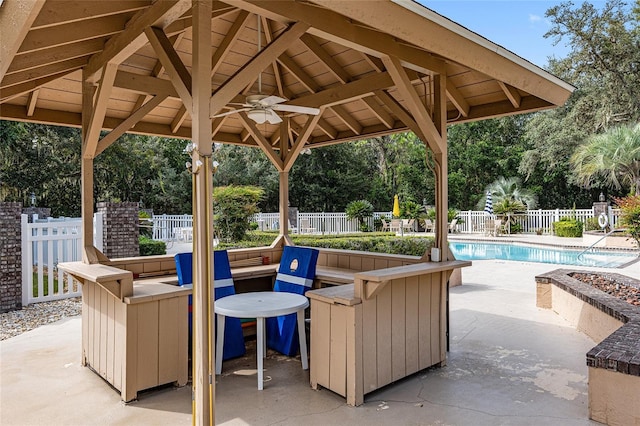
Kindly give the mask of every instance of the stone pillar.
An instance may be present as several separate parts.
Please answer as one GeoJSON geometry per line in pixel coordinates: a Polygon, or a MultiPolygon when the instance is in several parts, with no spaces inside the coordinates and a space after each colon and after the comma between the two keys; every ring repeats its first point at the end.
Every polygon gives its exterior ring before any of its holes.
{"type": "Polygon", "coordinates": [[[602,213],[604,213],[608,215],[608,212],[609,202],[595,202],[593,203],[593,207],[594,217],[598,218],[597,217],[602,213]]]}
{"type": "Polygon", "coordinates": [[[31,223],[33,222],[33,215],[36,214],[38,215],[38,219],[46,219],[50,217],[51,213],[51,209],[43,207],[28,207],[22,209],[22,214],[28,215],[28,222],[31,223]]]}
{"type": "Polygon", "coordinates": [[[103,214],[103,253],[109,258],[138,257],[139,253],[138,202],[132,202],[117,203],[107,202],[101,202],[97,204],[97,211],[103,214]]]}
{"type": "Polygon", "coordinates": [[[0,313],[22,309],[22,263],[21,240],[21,216],[22,204],[17,202],[0,202],[0,236],[0,313]]]}

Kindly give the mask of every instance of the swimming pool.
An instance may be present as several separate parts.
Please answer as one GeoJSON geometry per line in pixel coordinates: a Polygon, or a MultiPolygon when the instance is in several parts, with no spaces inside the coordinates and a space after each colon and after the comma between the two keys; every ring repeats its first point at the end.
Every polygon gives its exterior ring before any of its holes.
{"type": "Polygon", "coordinates": [[[615,268],[637,259],[637,253],[631,252],[625,252],[595,251],[591,250],[581,255],[582,250],[529,246],[505,243],[463,242],[449,241],[450,248],[456,259],[461,260],[484,260],[493,259],[571,265],[615,268]]]}

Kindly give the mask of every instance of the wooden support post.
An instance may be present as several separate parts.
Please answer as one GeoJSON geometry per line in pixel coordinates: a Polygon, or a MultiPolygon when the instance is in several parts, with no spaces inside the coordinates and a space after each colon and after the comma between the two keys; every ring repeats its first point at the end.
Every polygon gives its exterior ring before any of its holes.
{"type": "Polygon", "coordinates": [[[213,187],[212,164],[212,146],[210,110],[211,62],[211,24],[212,4],[211,0],[193,0],[193,57],[191,87],[193,105],[184,105],[188,111],[192,111],[192,142],[198,147],[192,154],[194,189],[193,209],[194,223],[193,254],[193,332],[194,339],[193,364],[193,425],[212,425],[215,420],[215,388],[214,367],[215,340],[212,322],[214,317],[213,302],[213,208],[212,197],[213,187]],[[197,168],[197,160],[203,163],[197,168]]]}
{"type": "Polygon", "coordinates": [[[441,258],[443,261],[452,260],[448,246],[448,188],[447,145],[446,114],[446,104],[447,100],[446,89],[446,76],[442,74],[437,74],[434,78],[435,97],[433,121],[436,129],[440,136],[439,141],[440,152],[434,153],[434,157],[436,164],[436,245],[441,251],[441,258]]]}

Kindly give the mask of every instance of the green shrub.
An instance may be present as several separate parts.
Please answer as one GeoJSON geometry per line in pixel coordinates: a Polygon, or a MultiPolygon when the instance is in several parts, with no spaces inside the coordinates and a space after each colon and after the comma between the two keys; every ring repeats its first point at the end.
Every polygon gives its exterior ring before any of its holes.
{"type": "Polygon", "coordinates": [[[240,241],[244,239],[246,233],[250,228],[249,218],[254,214],[258,212],[257,204],[263,196],[264,192],[261,188],[252,186],[232,186],[218,187],[214,188],[214,226],[221,240],[228,242],[240,241]]]}
{"type": "Polygon", "coordinates": [[[166,254],[166,246],[165,242],[151,239],[145,236],[139,236],[139,246],[140,256],[144,256],[161,255],[166,254]]]}
{"type": "Polygon", "coordinates": [[[616,203],[622,211],[621,221],[621,225],[625,227],[629,235],[640,245],[640,195],[634,195],[615,199],[616,203]]]}
{"type": "Polygon", "coordinates": [[[589,217],[591,218],[587,218],[584,224],[584,231],[588,231],[601,230],[601,228],[598,222],[598,218],[596,217],[589,217]]]}
{"type": "Polygon", "coordinates": [[[397,237],[383,233],[377,233],[377,235],[357,236],[344,235],[327,237],[322,237],[294,236],[293,240],[297,245],[326,248],[361,251],[394,254],[421,256],[431,248],[434,243],[434,239],[429,237],[397,237]]]}
{"type": "Polygon", "coordinates": [[[583,232],[583,223],[575,219],[566,217],[561,219],[557,222],[553,222],[553,231],[556,236],[563,237],[581,237],[583,232]]]}

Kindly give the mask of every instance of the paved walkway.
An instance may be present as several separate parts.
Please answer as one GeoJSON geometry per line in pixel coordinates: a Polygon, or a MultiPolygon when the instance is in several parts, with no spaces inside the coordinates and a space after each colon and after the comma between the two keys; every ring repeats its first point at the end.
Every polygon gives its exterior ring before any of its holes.
{"type": "MultiPolygon", "coordinates": [[[[451,347],[447,367],[424,371],[366,396],[364,405],[356,408],[346,406],[343,398],[327,390],[313,391],[309,386],[308,372],[301,371],[300,361],[271,353],[265,362],[267,382],[262,392],[255,387],[255,351],[249,348],[249,356],[224,363],[223,375],[216,378],[216,422],[225,425],[331,425],[346,424],[379,425],[399,424],[406,425],[579,425],[596,424],[588,421],[587,372],[584,355],[595,343],[553,313],[536,307],[534,275],[556,269],[553,265],[500,261],[477,261],[463,272],[463,286],[451,288],[451,347]]],[[[80,366],[81,319],[73,317],[0,342],[0,425],[191,425],[190,387],[155,390],[141,394],[138,401],[126,405],[120,402],[118,393],[91,371],[80,366]]],[[[640,266],[636,264],[617,271],[640,279],[640,266]]]]}

